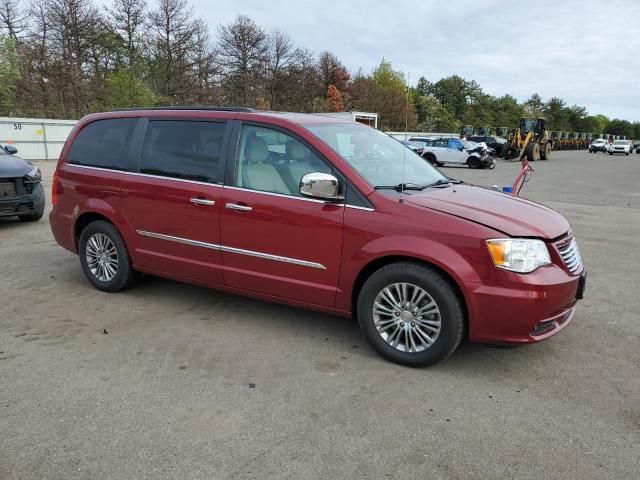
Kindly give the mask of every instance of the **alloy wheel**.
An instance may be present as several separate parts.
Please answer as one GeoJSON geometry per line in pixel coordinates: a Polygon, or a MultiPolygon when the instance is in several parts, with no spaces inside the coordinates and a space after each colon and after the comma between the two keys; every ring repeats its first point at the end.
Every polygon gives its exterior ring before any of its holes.
{"type": "Polygon", "coordinates": [[[87,241],[85,252],[88,267],[95,278],[102,282],[111,282],[115,277],[118,271],[118,255],[116,247],[112,240],[106,235],[102,233],[95,233],[87,241]]]}
{"type": "Polygon", "coordinates": [[[388,345],[402,352],[414,353],[424,351],[434,344],[440,334],[442,323],[440,311],[434,299],[422,288],[410,283],[394,283],[382,289],[375,298],[373,306],[373,318],[375,327],[379,335],[388,345]]]}

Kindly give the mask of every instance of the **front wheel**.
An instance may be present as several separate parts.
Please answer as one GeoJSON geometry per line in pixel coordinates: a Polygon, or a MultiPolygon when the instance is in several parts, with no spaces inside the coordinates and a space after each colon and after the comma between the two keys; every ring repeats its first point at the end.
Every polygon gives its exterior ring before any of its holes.
{"type": "Polygon", "coordinates": [[[478,158],[474,156],[470,156],[466,162],[469,168],[476,169],[480,168],[481,167],[481,163],[479,159],[478,158]]]}
{"type": "Polygon", "coordinates": [[[531,162],[540,160],[541,157],[540,152],[540,146],[538,142],[531,142],[527,145],[526,150],[526,152],[527,160],[531,162]]]}
{"type": "Polygon", "coordinates": [[[125,243],[115,226],[105,221],[94,221],[84,228],[79,238],[79,256],[81,265],[85,275],[92,285],[99,290],[107,292],[115,292],[125,289],[133,283],[135,275],[125,243]]]}
{"type": "Polygon", "coordinates": [[[367,279],[360,292],[357,304],[357,316],[360,326],[369,342],[376,351],[390,361],[409,366],[425,366],[434,364],[447,358],[456,350],[462,340],[465,322],[462,303],[451,283],[441,274],[430,267],[418,264],[401,262],[388,265],[375,272],[367,279]]]}

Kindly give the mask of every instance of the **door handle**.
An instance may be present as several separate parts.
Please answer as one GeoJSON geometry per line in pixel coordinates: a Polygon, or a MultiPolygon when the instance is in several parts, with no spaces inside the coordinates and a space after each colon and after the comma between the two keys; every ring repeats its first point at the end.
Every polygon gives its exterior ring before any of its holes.
{"type": "Polygon", "coordinates": [[[227,203],[224,207],[231,210],[247,212],[252,211],[252,207],[245,205],[238,204],[232,203],[227,203]]]}
{"type": "Polygon", "coordinates": [[[190,202],[195,205],[207,206],[211,206],[215,205],[215,201],[201,198],[192,198],[191,197],[190,202]]]}

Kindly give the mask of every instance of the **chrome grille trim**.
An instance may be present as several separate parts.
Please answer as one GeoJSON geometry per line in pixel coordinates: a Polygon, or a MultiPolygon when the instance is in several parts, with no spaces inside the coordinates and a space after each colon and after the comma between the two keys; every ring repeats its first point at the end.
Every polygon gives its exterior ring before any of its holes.
{"type": "Polygon", "coordinates": [[[582,267],[582,261],[580,251],[576,240],[572,237],[571,239],[562,243],[557,245],[558,251],[567,269],[573,274],[577,273],[582,267]]]}

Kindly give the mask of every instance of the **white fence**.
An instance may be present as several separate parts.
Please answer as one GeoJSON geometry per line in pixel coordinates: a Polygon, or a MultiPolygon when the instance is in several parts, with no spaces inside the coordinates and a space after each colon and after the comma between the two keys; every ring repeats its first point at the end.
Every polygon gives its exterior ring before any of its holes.
{"type": "Polygon", "coordinates": [[[44,119],[0,117],[0,145],[11,145],[18,149],[18,156],[28,160],[54,160],[58,158],[67,137],[76,123],[76,120],[64,120],[44,119]]]}

